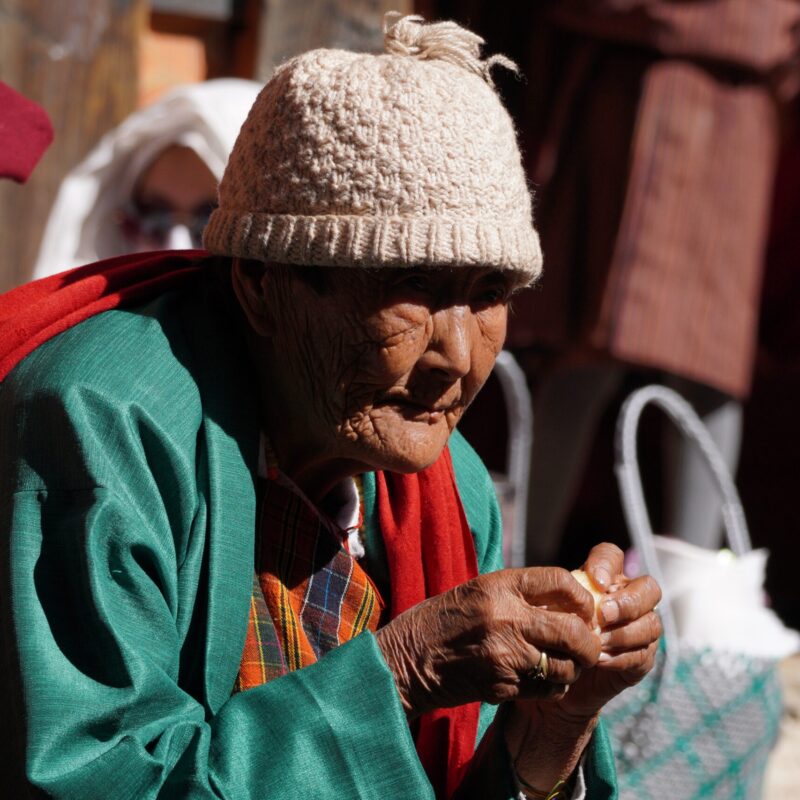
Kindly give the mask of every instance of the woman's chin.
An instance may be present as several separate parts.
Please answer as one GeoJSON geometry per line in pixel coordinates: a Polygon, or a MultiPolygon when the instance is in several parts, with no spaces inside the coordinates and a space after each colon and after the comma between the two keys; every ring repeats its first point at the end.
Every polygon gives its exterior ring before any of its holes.
{"type": "Polygon", "coordinates": [[[450,431],[444,420],[440,425],[417,425],[405,423],[402,431],[388,431],[379,437],[379,443],[369,459],[374,468],[403,474],[409,474],[419,472],[432,464],[439,458],[447,443],[450,431]]]}

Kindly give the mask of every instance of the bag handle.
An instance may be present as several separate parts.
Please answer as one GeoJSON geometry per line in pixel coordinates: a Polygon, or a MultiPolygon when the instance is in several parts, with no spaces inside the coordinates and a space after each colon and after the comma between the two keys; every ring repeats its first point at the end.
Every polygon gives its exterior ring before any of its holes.
{"type": "MultiPolygon", "coordinates": [[[[654,544],[652,527],[645,501],[637,453],[637,437],[640,418],[645,407],[651,404],[663,410],[685,437],[695,443],[711,473],[722,499],[722,513],[724,527],[729,547],[739,557],[750,551],[752,547],[741,501],[727,466],[708,430],[688,403],[675,391],[659,385],[650,385],[633,392],[624,403],[618,418],[616,434],[616,471],[623,509],[632,542],[640,553],[646,570],[664,587],[663,578],[654,544]]],[[[660,609],[668,660],[677,652],[677,632],[668,597],[664,596],[660,609]]]]}

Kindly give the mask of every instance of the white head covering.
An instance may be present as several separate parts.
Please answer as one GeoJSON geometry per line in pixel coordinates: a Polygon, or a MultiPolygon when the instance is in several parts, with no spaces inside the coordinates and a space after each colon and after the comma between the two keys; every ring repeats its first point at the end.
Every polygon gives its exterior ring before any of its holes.
{"type": "Polygon", "coordinates": [[[131,115],[115,129],[107,133],[89,155],[67,175],[61,186],[47,223],[34,270],[33,278],[40,278],[69,268],[126,252],[127,248],[121,236],[115,217],[117,210],[130,200],[137,180],[143,171],[162,150],[171,145],[184,145],[195,151],[216,178],[220,179],[241,126],[261,87],[259,83],[238,79],[218,79],[176,88],[155,103],[131,115]]]}

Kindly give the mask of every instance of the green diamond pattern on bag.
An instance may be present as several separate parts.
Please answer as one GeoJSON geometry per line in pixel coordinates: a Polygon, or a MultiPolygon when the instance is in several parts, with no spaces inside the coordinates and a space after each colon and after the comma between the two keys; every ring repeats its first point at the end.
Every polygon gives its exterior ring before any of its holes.
{"type": "Polygon", "coordinates": [[[618,769],[620,800],[654,800],[662,798],[686,800],[755,800],[760,797],[766,761],[777,737],[782,708],[781,691],[774,660],[733,657],[712,650],[682,651],[671,676],[665,678],[663,653],[650,676],[640,684],[622,693],[604,709],[603,717],[609,728],[618,769]]]}
{"type": "Polygon", "coordinates": [[[759,800],[768,756],[777,739],[782,709],[782,698],[776,659],[718,649],[690,647],[681,641],[662,576],[638,468],[636,442],[639,417],[645,406],[652,403],[665,411],[685,435],[697,444],[720,490],[727,540],[738,557],[752,550],[745,518],[733,481],[707,430],[688,404],[677,393],[660,386],[649,386],[632,393],[621,410],[617,431],[617,473],[629,534],[648,572],[660,582],[665,593],[659,608],[664,630],[656,666],[641,683],[623,692],[604,708],[603,716],[608,726],[617,763],[620,800],[759,800]]]}

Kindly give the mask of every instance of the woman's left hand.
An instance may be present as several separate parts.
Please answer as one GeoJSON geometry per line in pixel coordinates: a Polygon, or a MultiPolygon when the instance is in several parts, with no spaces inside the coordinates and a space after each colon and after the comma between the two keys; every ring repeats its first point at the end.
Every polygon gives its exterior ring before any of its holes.
{"type": "Polygon", "coordinates": [[[654,610],[661,597],[661,589],[650,575],[630,580],[623,572],[623,553],[617,546],[609,543],[602,543],[592,549],[583,568],[599,588],[607,593],[600,605],[599,620],[602,649],[597,666],[586,669],[564,697],[554,703],[559,707],[553,710],[575,719],[588,719],[596,715],[605,704],[622,691],[640,681],[653,667],[661,631],[661,622],[654,610]]]}
{"type": "Polygon", "coordinates": [[[577,680],[553,699],[517,700],[509,704],[504,723],[505,739],[518,777],[544,792],[572,773],[592,733],[601,707],[626,688],[638,682],[652,669],[661,631],[660,620],[653,610],[662,595],[658,585],[649,575],[632,580],[623,574],[623,552],[613,544],[603,543],[593,548],[583,567],[597,587],[605,593],[599,611],[601,650],[599,661],[592,667],[583,670],[577,680]]]}

